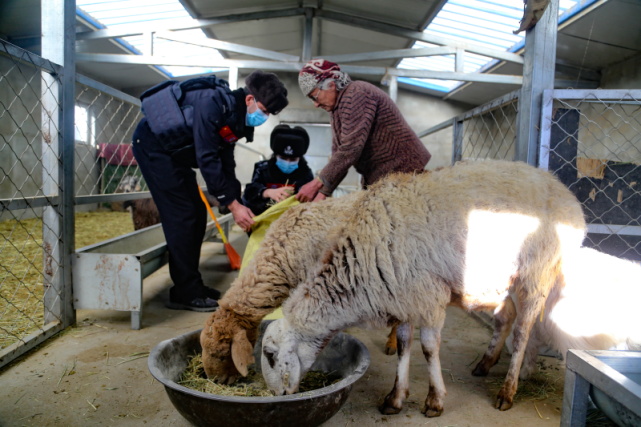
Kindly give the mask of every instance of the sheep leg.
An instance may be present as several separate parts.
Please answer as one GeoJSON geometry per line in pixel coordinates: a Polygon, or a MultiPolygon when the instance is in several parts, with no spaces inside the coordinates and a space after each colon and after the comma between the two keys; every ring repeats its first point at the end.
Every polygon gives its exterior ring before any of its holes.
{"type": "Polygon", "coordinates": [[[385,346],[385,353],[388,355],[394,355],[397,351],[397,339],[396,335],[397,333],[397,324],[392,327],[392,328],[389,335],[388,334],[388,339],[385,346]]]}
{"type": "Polygon", "coordinates": [[[398,360],[397,373],[393,390],[387,396],[383,404],[380,409],[381,413],[387,415],[399,413],[402,409],[404,401],[409,395],[409,370],[411,347],[413,340],[413,326],[410,322],[397,325],[396,331],[398,354],[398,360]]]}
{"type": "Polygon", "coordinates": [[[537,371],[537,366],[536,364],[539,352],[539,348],[542,343],[539,339],[536,332],[536,326],[534,326],[532,331],[530,332],[530,336],[526,347],[522,366],[521,366],[519,378],[523,380],[527,379],[537,371]]]}
{"type": "Polygon", "coordinates": [[[514,339],[513,344],[513,352],[508,372],[504,384],[498,394],[495,408],[504,411],[510,409],[513,404],[513,398],[517,390],[519,374],[524,357],[530,333],[537,315],[543,306],[544,298],[538,299],[530,299],[526,301],[519,297],[519,312],[517,316],[513,334],[514,339]]]}
{"type": "Polygon", "coordinates": [[[429,379],[430,384],[428,393],[422,413],[429,417],[437,417],[442,414],[444,407],[444,398],[447,393],[442,376],[439,354],[441,335],[441,331],[444,321],[443,317],[437,326],[430,328],[421,328],[420,332],[422,349],[428,365],[429,379]]]}
{"type": "Polygon", "coordinates": [[[494,311],[494,321],[495,325],[493,335],[487,350],[483,357],[472,372],[473,376],[486,376],[491,368],[498,362],[506,339],[510,332],[515,319],[517,315],[514,303],[511,297],[508,295],[494,311]]]}

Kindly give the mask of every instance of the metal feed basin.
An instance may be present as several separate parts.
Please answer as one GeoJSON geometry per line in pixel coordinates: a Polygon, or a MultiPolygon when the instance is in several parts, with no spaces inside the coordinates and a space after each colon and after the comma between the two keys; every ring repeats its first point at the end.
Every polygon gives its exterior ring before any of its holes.
{"type": "Polygon", "coordinates": [[[594,403],[600,409],[614,422],[621,427],[641,427],[641,352],[627,351],[591,351],[569,350],[567,357],[564,397],[561,423],[561,427],[585,427],[588,399],[590,395],[594,403]]]}
{"type": "MultiPolygon", "coordinates": [[[[333,338],[314,363],[312,370],[340,373],[342,379],[335,384],[314,391],[285,396],[263,397],[233,397],[213,395],[192,390],[176,383],[188,364],[188,357],[201,350],[200,339],[200,329],[159,343],[150,353],[148,364],[151,374],[164,385],[170,400],[181,415],[196,426],[226,427],[275,426],[281,427],[292,426],[302,426],[311,427],[320,425],[332,417],[346,401],[354,383],[366,372],[370,362],[370,356],[366,347],[356,338],[342,333],[333,338]]],[[[255,362],[254,369],[260,371],[261,344],[264,331],[269,321],[264,321],[260,326],[258,339],[254,349],[255,362]]]]}

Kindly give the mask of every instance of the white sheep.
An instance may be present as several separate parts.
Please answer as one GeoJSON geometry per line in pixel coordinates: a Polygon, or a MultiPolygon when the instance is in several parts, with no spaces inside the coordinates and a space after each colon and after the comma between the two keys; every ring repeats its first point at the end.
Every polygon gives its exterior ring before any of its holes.
{"type": "MultiPolygon", "coordinates": [[[[513,289],[519,294],[521,310],[516,318],[515,348],[506,380],[498,396],[496,407],[503,410],[511,408],[529,332],[558,273],[563,253],[580,246],[584,236],[585,224],[580,204],[568,189],[551,175],[520,162],[485,161],[459,164],[436,172],[416,175],[392,175],[359,194],[351,216],[335,229],[329,245],[314,273],[293,291],[283,307],[285,318],[274,322],[267,328],[263,342],[262,370],[267,384],[277,395],[293,393],[323,347],[339,331],[356,324],[379,329],[391,323],[410,322],[421,326],[421,342],[428,365],[430,385],[424,411],[428,417],[441,415],[445,391],[438,354],[446,306],[452,304],[468,310],[495,310],[495,319],[505,319],[506,326],[498,326],[489,347],[474,373],[482,376],[496,362],[516,314],[508,290],[513,289]]],[[[384,414],[399,413],[409,390],[409,357],[413,334],[410,325],[399,325],[397,332],[399,361],[396,382],[381,409],[384,414]]]]}
{"type": "Polygon", "coordinates": [[[560,352],[564,358],[569,349],[590,350],[641,350],[641,311],[638,306],[641,299],[641,266],[637,263],[617,258],[589,248],[582,248],[564,258],[562,270],[546,301],[542,319],[537,319],[531,332],[520,376],[523,380],[536,371],[536,361],[540,345],[546,345],[560,352]]]}

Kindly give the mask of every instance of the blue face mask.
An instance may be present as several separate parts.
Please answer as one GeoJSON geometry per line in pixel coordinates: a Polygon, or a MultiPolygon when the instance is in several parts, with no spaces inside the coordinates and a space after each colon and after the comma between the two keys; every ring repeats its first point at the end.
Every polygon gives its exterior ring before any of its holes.
{"type": "Polygon", "coordinates": [[[298,160],[294,161],[289,161],[279,158],[277,158],[276,163],[277,167],[285,174],[289,174],[295,171],[298,167],[298,160]]]}
{"type": "Polygon", "coordinates": [[[254,98],[254,102],[256,105],[256,110],[252,113],[247,112],[246,119],[246,125],[252,127],[257,127],[265,123],[268,118],[268,114],[264,113],[258,106],[254,98]]]}

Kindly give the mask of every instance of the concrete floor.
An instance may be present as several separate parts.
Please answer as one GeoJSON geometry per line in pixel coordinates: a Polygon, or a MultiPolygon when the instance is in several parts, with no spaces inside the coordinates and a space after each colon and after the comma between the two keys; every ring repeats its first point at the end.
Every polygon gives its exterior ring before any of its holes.
{"type": "MultiPolygon", "coordinates": [[[[143,330],[131,331],[128,313],[105,311],[79,311],[77,325],[0,371],[0,426],[112,426],[143,425],[180,427],[189,425],[172,406],[161,385],[152,378],[147,369],[147,358],[136,354],[150,351],[158,342],[202,327],[208,314],[168,310],[164,305],[170,285],[168,271],[166,266],[145,280],[143,330]]],[[[448,390],[444,413],[440,418],[427,419],[419,412],[428,391],[427,372],[418,338],[413,343],[411,369],[411,393],[402,412],[398,415],[382,416],[377,408],[392,387],[395,376],[396,358],[383,354],[387,330],[367,331],[354,328],[347,331],[362,341],[371,351],[371,364],[367,373],[355,385],[347,403],[326,425],[331,427],[372,426],[393,422],[397,425],[446,427],[483,426],[559,426],[564,369],[556,359],[542,358],[539,363],[545,367],[534,382],[520,388],[524,390],[540,387],[544,379],[547,398],[538,392],[535,401],[527,394],[517,397],[514,407],[505,413],[493,409],[494,397],[507,371],[508,357],[506,353],[486,378],[473,377],[470,372],[485,350],[491,334],[479,321],[458,309],[450,308],[443,333],[443,341],[440,355],[445,383],[448,390]]],[[[201,267],[206,283],[222,291],[226,290],[238,274],[229,270],[227,259],[220,244],[208,243],[203,248],[201,267]]],[[[232,240],[238,252],[243,254],[246,237],[241,233],[233,233],[232,240]]]]}

